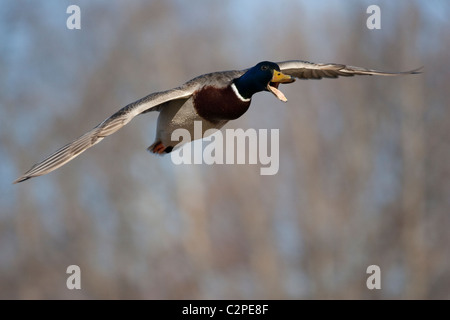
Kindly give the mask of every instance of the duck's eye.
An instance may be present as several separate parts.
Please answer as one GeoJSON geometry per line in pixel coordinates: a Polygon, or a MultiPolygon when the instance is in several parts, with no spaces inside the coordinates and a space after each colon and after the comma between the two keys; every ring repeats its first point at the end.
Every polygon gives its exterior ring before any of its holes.
{"type": "Polygon", "coordinates": [[[267,65],[263,65],[262,67],[261,65],[261,70],[264,71],[268,70],[268,66],[267,65]]]}

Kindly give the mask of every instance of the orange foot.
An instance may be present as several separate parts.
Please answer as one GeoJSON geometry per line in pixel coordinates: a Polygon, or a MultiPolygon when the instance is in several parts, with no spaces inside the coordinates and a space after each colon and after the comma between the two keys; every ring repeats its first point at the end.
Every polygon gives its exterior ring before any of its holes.
{"type": "Polygon", "coordinates": [[[163,142],[158,142],[154,144],[147,148],[148,151],[158,154],[163,154],[166,148],[162,143],[163,142]]]}

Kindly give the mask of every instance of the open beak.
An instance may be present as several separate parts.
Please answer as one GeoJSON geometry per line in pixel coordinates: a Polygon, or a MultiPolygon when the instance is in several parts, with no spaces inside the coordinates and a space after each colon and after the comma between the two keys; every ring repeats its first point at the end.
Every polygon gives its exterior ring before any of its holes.
{"type": "Polygon", "coordinates": [[[279,84],[282,83],[291,83],[295,81],[296,80],[292,76],[283,74],[281,71],[274,70],[272,79],[271,80],[267,86],[267,89],[272,93],[280,100],[286,103],[287,99],[283,93],[279,90],[278,89],[279,84]]]}

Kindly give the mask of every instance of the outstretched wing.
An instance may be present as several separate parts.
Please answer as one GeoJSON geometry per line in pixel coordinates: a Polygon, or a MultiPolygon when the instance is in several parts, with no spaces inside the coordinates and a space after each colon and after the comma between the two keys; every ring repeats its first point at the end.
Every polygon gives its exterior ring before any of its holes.
{"type": "Polygon", "coordinates": [[[30,170],[13,182],[18,183],[34,177],[46,174],[60,167],[79,155],[86,150],[121,128],[131,121],[134,117],[168,101],[180,99],[186,99],[192,95],[196,88],[195,83],[189,82],[180,87],[166,91],[153,93],[143,98],[124,107],[102,122],[91,130],[70,143],[64,146],[40,162],[34,165],[30,170]]]}
{"type": "Polygon", "coordinates": [[[341,76],[368,75],[394,76],[398,75],[415,74],[421,73],[422,67],[420,68],[404,72],[386,72],[352,66],[342,65],[344,64],[324,63],[326,64],[318,63],[312,63],[307,61],[297,60],[292,60],[277,63],[283,73],[301,79],[311,79],[334,78],[341,76]]]}

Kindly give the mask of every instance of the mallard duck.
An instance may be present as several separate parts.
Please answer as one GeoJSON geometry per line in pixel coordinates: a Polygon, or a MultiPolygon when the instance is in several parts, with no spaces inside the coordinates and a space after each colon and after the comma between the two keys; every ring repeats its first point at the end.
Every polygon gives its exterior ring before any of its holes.
{"type": "Polygon", "coordinates": [[[201,121],[203,133],[207,130],[213,128],[220,129],[229,121],[239,118],[247,111],[251,103],[252,96],[256,93],[266,91],[270,92],[283,102],[287,101],[286,97],[278,88],[280,84],[286,84],[294,82],[296,78],[305,79],[337,78],[341,76],[369,75],[393,76],[419,73],[421,68],[404,72],[385,72],[340,64],[330,63],[323,64],[297,60],[278,62],[278,63],[263,61],[248,69],[242,70],[215,72],[199,76],[176,88],[165,91],[153,93],[124,107],[106,119],[91,130],[58,150],[34,166],[13,183],[17,183],[46,174],[62,166],[76,157],[89,148],[98,143],[130,122],[135,116],[152,111],[160,112],[157,123],[156,141],[147,149],[151,152],[158,154],[169,153],[176,147],[188,141],[171,141],[171,134],[175,129],[183,128],[192,133],[194,129],[194,121],[201,121]]]}

